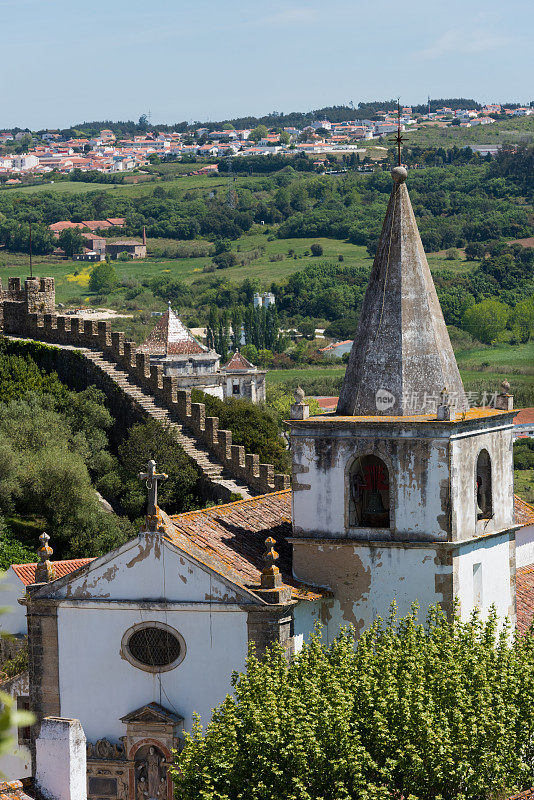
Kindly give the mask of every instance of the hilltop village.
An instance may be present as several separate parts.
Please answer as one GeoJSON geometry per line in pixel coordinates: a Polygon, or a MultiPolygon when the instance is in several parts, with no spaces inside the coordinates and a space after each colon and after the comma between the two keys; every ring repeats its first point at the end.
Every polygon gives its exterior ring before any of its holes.
{"type": "MultiPolygon", "coordinates": [[[[214,159],[229,156],[258,156],[274,154],[293,155],[300,153],[320,156],[346,154],[365,155],[362,144],[377,141],[396,131],[415,131],[421,128],[458,126],[462,128],[490,125],[495,122],[495,115],[514,117],[532,115],[534,110],[532,106],[503,107],[497,103],[478,108],[455,109],[442,107],[424,114],[414,114],[411,107],[376,112],[371,119],[351,119],[335,122],[325,119],[318,119],[303,127],[286,127],[269,129],[262,125],[247,129],[236,129],[228,123],[220,131],[199,124],[181,132],[169,130],[158,132],[156,128],[130,138],[119,138],[109,129],[102,129],[98,136],[66,138],[54,130],[37,131],[21,130],[0,132],[0,146],[8,144],[8,150],[0,154],[0,175],[9,186],[19,181],[21,175],[69,174],[75,170],[118,174],[130,172],[150,164],[153,158],[181,158],[190,156],[214,159]],[[13,151],[12,145],[22,145],[13,151]]],[[[218,171],[216,164],[204,164],[194,174],[207,174],[218,171]]],[[[474,152],[495,154],[499,147],[472,146],[474,152]]]]}

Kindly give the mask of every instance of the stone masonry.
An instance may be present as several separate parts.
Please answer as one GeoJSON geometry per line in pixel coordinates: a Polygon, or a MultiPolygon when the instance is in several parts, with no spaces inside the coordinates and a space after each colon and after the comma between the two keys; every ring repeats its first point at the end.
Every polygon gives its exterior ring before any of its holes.
{"type": "MultiPolygon", "coordinates": [[[[90,351],[83,354],[108,374],[121,389],[125,390],[125,383],[135,384],[143,393],[147,393],[176,419],[193,438],[198,446],[206,449],[210,456],[228,475],[247,487],[252,494],[262,494],[289,488],[289,476],[275,473],[272,465],[260,463],[258,455],[246,453],[243,446],[232,444],[232,431],[220,430],[218,417],[207,417],[204,403],[191,403],[191,390],[178,389],[176,377],[164,376],[162,365],[151,365],[149,354],[138,352],[135,342],[126,341],[123,332],[112,332],[109,321],[84,320],[78,317],[54,314],[54,278],[26,279],[24,289],[20,288],[20,279],[9,279],[9,291],[0,295],[0,322],[4,334],[90,351]]],[[[205,465],[199,464],[202,471],[205,465]]]]}

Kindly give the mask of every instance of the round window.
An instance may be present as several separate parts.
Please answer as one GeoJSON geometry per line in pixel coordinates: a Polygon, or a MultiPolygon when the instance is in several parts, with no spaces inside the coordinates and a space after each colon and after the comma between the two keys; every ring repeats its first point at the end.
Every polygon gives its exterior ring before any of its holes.
{"type": "Polygon", "coordinates": [[[122,652],[129,662],[145,671],[160,672],[174,668],[185,657],[185,643],[179,633],[163,623],[155,622],[137,624],[129,629],[123,637],[122,646],[122,652]]]}

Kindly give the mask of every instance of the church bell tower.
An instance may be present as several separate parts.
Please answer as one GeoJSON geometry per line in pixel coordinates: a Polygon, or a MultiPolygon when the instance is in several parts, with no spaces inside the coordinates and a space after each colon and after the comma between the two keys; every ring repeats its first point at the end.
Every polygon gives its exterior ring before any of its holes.
{"type": "Polygon", "coordinates": [[[293,473],[293,570],[298,581],[332,590],[326,617],[334,628],[352,623],[359,632],[379,615],[386,616],[394,599],[403,615],[417,599],[424,615],[429,605],[439,603],[449,614],[456,600],[464,619],[477,606],[485,617],[493,604],[500,618],[515,621],[515,527],[513,518],[512,399],[505,391],[497,396],[496,408],[469,408],[405,184],[407,171],[401,165],[392,170],[393,186],[336,413],[291,421],[293,473]]]}

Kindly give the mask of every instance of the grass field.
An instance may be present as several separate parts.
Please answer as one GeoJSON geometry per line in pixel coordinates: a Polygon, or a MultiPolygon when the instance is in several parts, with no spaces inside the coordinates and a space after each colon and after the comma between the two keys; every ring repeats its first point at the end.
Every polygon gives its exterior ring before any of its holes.
{"type": "Polygon", "coordinates": [[[524,470],[514,470],[514,491],[528,503],[534,503],[534,469],[528,469],[524,470]]]}
{"type": "Polygon", "coordinates": [[[498,367],[499,372],[504,372],[509,369],[511,375],[514,375],[514,380],[519,377],[534,376],[534,340],[525,344],[517,345],[504,345],[474,350],[466,350],[457,354],[457,360],[460,367],[466,370],[478,367],[484,370],[490,368],[485,366],[498,367]]]}
{"type": "MultiPolygon", "coordinates": [[[[268,236],[264,235],[260,226],[256,226],[250,235],[245,235],[232,244],[232,249],[238,257],[246,257],[249,252],[264,247],[265,251],[250,263],[244,266],[238,265],[212,274],[238,284],[246,278],[257,278],[264,288],[269,288],[273,281],[279,282],[311,265],[315,265],[323,259],[336,262],[341,254],[344,266],[361,266],[371,269],[372,261],[365,248],[342,240],[322,238],[290,239],[268,241],[268,236]],[[310,255],[310,246],[315,241],[323,246],[323,256],[319,258],[310,255]],[[270,261],[270,259],[281,255],[283,260],[270,261]],[[291,248],[297,257],[287,255],[291,248]]],[[[211,257],[173,259],[150,257],[142,261],[114,262],[120,279],[133,278],[138,280],[163,274],[190,283],[204,275],[203,270],[211,261],[211,257]]],[[[54,277],[56,281],[57,302],[68,303],[87,291],[87,266],[79,262],[60,260],[51,256],[34,256],[34,274],[54,277]],[[81,273],[78,279],[73,275],[77,271],[81,273]]],[[[6,285],[8,276],[19,276],[23,278],[28,274],[28,256],[4,252],[0,256],[0,276],[6,285]]],[[[442,255],[429,255],[428,260],[432,271],[444,269],[460,272],[470,268],[470,263],[462,260],[449,261],[442,255]]],[[[166,244],[166,240],[153,240],[153,246],[160,247],[166,244]]],[[[151,239],[148,243],[150,253],[151,239]]]]}

